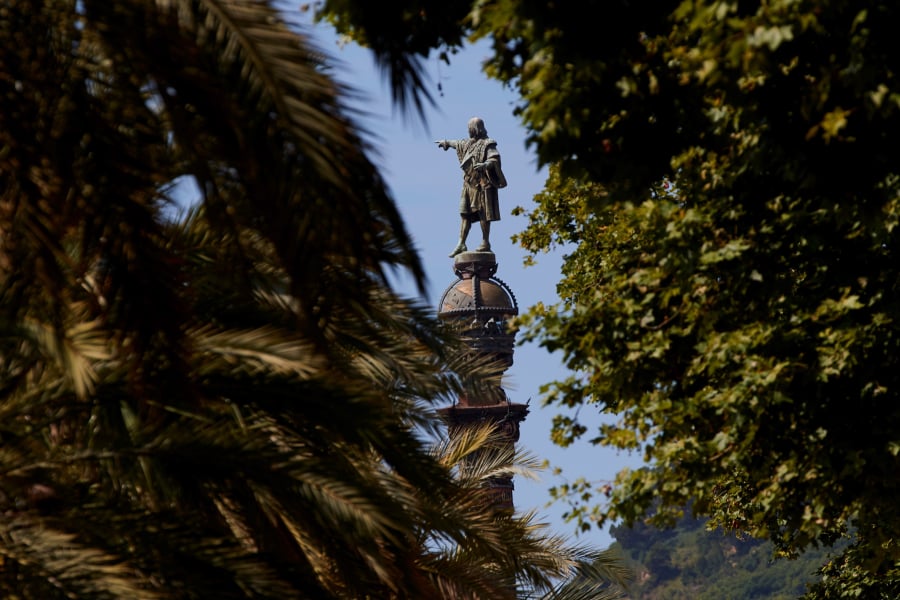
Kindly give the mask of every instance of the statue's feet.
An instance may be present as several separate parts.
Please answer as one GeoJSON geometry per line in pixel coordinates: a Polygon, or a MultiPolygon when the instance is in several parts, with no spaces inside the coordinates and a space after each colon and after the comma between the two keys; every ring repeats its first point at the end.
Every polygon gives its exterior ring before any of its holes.
{"type": "Polygon", "coordinates": [[[485,241],[483,241],[478,247],[475,252],[488,252],[491,250],[491,246],[489,242],[485,241]]]}
{"type": "Polygon", "coordinates": [[[467,248],[465,244],[461,243],[459,243],[448,256],[452,258],[461,253],[467,251],[467,248]]]}

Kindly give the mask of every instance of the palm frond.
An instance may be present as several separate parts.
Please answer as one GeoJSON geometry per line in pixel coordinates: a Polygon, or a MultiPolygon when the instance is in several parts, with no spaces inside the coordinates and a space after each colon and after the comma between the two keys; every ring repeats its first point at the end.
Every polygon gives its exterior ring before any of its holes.
{"type": "MultiPolygon", "coordinates": [[[[5,514],[0,520],[0,558],[0,572],[15,572],[22,588],[28,590],[32,597],[39,597],[41,589],[50,597],[113,599],[120,598],[131,598],[145,600],[157,600],[163,597],[153,590],[151,581],[121,558],[79,543],[73,535],[53,528],[43,521],[23,516],[11,518],[5,514]]],[[[7,590],[14,593],[18,590],[7,590]]]]}
{"type": "Polygon", "coordinates": [[[32,319],[26,319],[22,323],[23,340],[27,339],[33,341],[36,345],[58,368],[70,382],[77,397],[85,399],[92,390],[97,380],[97,376],[92,361],[107,359],[110,355],[107,334],[98,320],[76,323],[64,331],[60,331],[48,324],[32,319]]]}
{"type": "MultiPolygon", "coordinates": [[[[266,2],[206,0],[196,3],[186,0],[159,2],[153,14],[136,7],[144,23],[145,35],[137,40],[115,39],[116,44],[134,47],[155,59],[145,69],[157,83],[156,90],[169,115],[177,144],[192,151],[191,173],[197,178],[217,221],[228,220],[223,207],[245,216],[271,239],[291,277],[300,277],[306,264],[321,276],[325,264],[320,259],[338,260],[357,275],[378,271],[378,260],[399,261],[419,277],[423,276],[401,220],[377,172],[365,154],[367,147],[347,117],[339,100],[340,88],[323,73],[323,57],[266,2]],[[200,59],[204,68],[214,65],[206,81],[185,77],[186,66],[200,59]],[[236,180],[208,166],[218,163],[235,167],[236,180]],[[236,183],[247,192],[241,195],[224,194],[231,183],[236,183]],[[184,53],[192,47],[199,56],[184,53]],[[208,137],[218,130],[219,140],[208,137]],[[292,184],[303,180],[302,189],[292,184]]],[[[127,9],[113,9],[88,1],[88,11],[114,22],[122,18],[137,18],[137,13],[116,16],[127,9]]]]}
{"type": "Polygon", "coordinates": [[[634,576],[633,572],[626,566],[620,553],[611,549],[607,549],[576,564],[567,579],[560,583],[557,587],[541,596],[542,600],[618,600],[627,598],[627,589],[634,576]]]}
{"type": "Polygon", "coordinates": [[[229,368],[245,370],[250,376],[262,373],[274,376],[290,375],[304,380],[324,370],[325,362],[321,356],[316,354],[308,341],[289,335],[286,331],[272,327],[261,327],[251,330],[241,330],[232,328],[225,330],[216,330],[208,325],[188,332],[197,357],[203,359],[195,365],[195,372],[199,375],[215,372],[220,372],[229,368]]]}

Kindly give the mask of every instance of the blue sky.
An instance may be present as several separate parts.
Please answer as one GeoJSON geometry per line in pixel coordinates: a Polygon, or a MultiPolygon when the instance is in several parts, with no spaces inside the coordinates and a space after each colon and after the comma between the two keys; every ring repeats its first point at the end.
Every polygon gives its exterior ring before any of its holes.
{"type": "MultiPolygon", "coordinates": [[[[466,138],[469,117],[481,116],[491,137],[497,140],[508,187],[500,191],[502,220],[493,224],[491,235],[492,248],[500,265],[496,275],[513,289],[521,311],[538,302],[554,303],[562,252],[539,256],[537,266],[523,267],[524,251],[510,241],[510,236],[526,227],[527,219],[509,215],[514,206],[532,207],[532,197],[542,190],[547,171],[538,169],[534,155],[525,146],[525,131],[513,113],[516,95],[481,73],[481,64],[489,49],[485,44],[476,45],[452,57],[451,66],[432,60],[427,65],[436,106],[427,110],[427,127],[392,108],[389,93],[368,51],[351,44],[339,45],[330,27],[321,24],[308,30],[317,45],[336,61],[335,78],[362,93],[362,99],[351,105],[366,114],[356,121],[369,131],[374,148],[371,158],[380,167],[417,246],[429,280],[428,295],[423,300],[435,307],[445,288],[456,280],[448,254],[456,243],[459,225],[458,202],[462,179],[455,153],[439,150],[433,140],[466,138]]],[[[550,422],[557,409],[541,407],[539,388],[542,384],[568,376],[558,356],[551,355],[535,344],[517,346],[514,364],[507,374],[504,386],[513,402],[530,403],[531,413],[522,426],[521,447],[563,469],[563,476],[570,479],[611,480],[623,465],[636,465],[639,458],[596,447],[583,441],[563,450],[549,440],[550,422]]],[[[519,510],[537,509],[558,533],[574,533],[574,525],[563,522],[561,515],[565,507],[559,504],[547,507],[549,487],[561,481],[546,470],[538,483],[516,479],[515,503],[519,510]]],[[[605,548],[611,540],[607,533],[595,530],[578,538],[605,548]]],[[[596,426],[601,420],[595,407],[584,407],[578,416],[583,423],[596,426]]],[[[470,247],[478,243],[479,233],[476,225],[469,236],[470,247]]],[[[414,295],[414,288],[400,281],[400,290],[414,295]]]]}

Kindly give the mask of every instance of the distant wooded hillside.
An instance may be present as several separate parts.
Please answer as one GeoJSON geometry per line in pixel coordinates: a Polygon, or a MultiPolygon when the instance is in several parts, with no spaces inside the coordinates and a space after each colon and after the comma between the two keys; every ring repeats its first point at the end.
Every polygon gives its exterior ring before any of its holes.
{"type": "Polygon", "coordinates": [[[812,550],[795,559],[776,557],[772,543],[751,539],[741,540],[732,535],[706,529],[705,520],[685,516],[674,529],[662,530],[639,524],[632,528],[614,526],[612,533],[636,574],[630,597],[635,600],[792,600],[804,595],[808,586],[822,579],[817,572],[828,559],[829,550],[812,550]]]}

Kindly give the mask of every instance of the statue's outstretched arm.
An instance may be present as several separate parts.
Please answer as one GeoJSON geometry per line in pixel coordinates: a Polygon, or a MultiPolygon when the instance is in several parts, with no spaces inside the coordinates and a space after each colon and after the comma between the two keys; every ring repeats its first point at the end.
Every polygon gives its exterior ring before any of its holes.
{"type": "Polygon", "coordinates": [[[448,140],[444,139],[442,140],[438,140],[434,142],[445,151],[452,147],[452,148],[457,149],[458,140],[448,140]]]}

